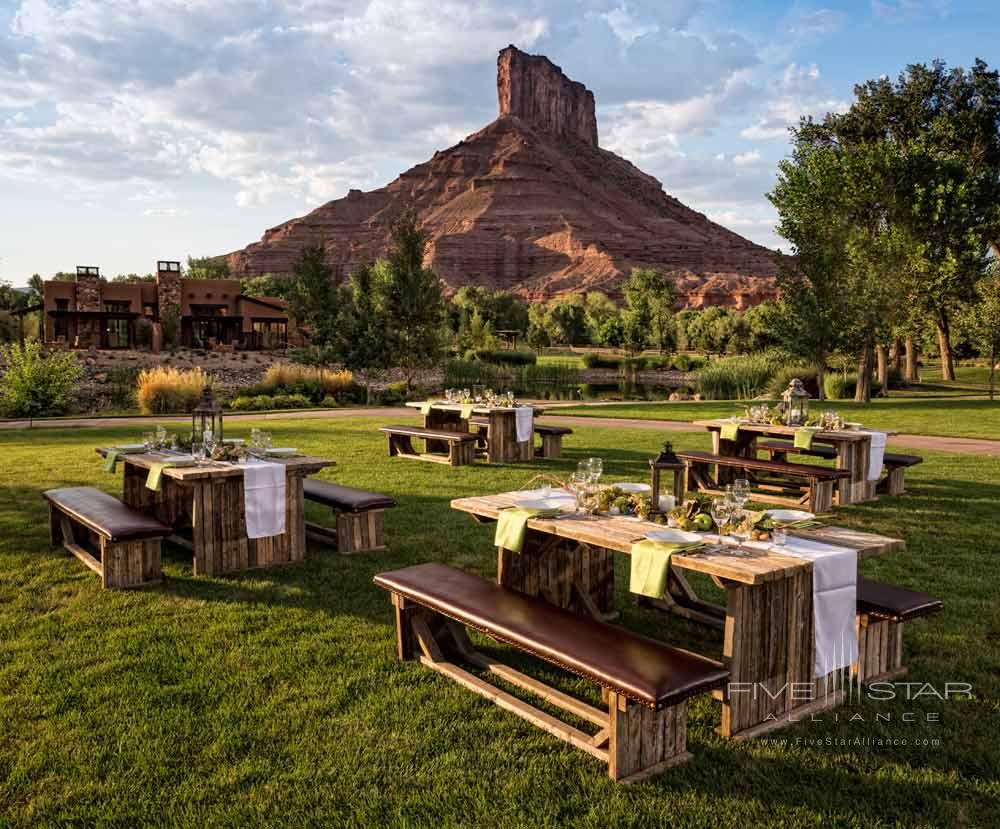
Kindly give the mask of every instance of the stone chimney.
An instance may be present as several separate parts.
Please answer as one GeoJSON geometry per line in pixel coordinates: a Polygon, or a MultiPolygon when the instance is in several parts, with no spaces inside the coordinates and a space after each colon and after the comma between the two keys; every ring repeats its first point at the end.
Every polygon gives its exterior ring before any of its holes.
{"type": "Polygon", "coordinates": [[[180,261],[160,260],[157,264],[157,292],[158,316],[162,319],[164,314],[171,308],[180,309],[182,299],[181,282],[181,265],[180,261]]]}
{"type": "Polygon", "coordinates": [[[598,138],[594,95],[584,85],[565,76],[560,68],[545,57],[529,55],[511,45],[499,52],[497,82],[500,117],[514,116],[538,128],[562,137],[574,138],[596,147],[598,138]]]}
{"type": "Polygon", "coordinates": [[[76,304],[76,310],[83,311],[101,311],[101,280],[98,266],[76,266],[76,288],[75,292],[76,304]]]}

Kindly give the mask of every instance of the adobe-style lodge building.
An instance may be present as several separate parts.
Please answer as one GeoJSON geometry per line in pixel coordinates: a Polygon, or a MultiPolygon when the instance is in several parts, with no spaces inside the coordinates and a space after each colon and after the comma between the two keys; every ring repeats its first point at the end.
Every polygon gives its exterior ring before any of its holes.
{"type": "Polygon", "coordinates": [[[178,345],[200,348],[229,347],[250,350],[287,347],[290,321],[284,299],[244,295],[239,280],[182,278],[180,261],[158,261],[155,282],[107,282],[100,277],[99,267],[77,266],[75,281],[45,281],[44,286],[43,317],[43,339],[48,344],[74,348],[122,349],[136,347],[138,327],[146,321],[152,325],[151,337],[154,350],[159,350],[165,319],[176,317],[178,345]]]}

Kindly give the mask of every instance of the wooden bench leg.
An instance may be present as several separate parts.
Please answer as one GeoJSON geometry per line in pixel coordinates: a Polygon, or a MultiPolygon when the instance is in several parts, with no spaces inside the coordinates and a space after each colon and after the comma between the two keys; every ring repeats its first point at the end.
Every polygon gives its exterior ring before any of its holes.
{"type": "Polygon", "coordinates": [[[376,509],[360,513],[338,512],[336,518],[337,550],[343,554],[348,554],[381,550],[385,548],[383,521],[384,510],[376,509]]]}
{"type": "Polygon", "coordinates": [[[637,782],[659,773],[672,766],[688,761],[693,756],[686,750],[686,729],[687,701],[657,711],[637,704],[612,691],[608,695],[609,723],[608,774],[614,780],[625,783],[637,782]]]}
{"type": "Polygon", "coordinates": [[[891,495],[901,495],[905,494],[905,467],[898,466],[888,468],[887,475],[876,485],[876,492],[880,494],[891,495]]]}
{"type": "Polygon", "coordinates": [[[452,466],[468,465],[474,463],[476,446],[475,442],[469,441],[449,441],[448,462],[452,466]]]}
{"type": "Polygon", "coordinates": [[[852,675],[855,680],[866,683],[892,680],[907,673],[902,661],[902,641],[903,623],[871,617],[866,614],[859,614],[857,618],[859,653],[858,661],[852,666],[852,675]]]}
{"type": "Polygon", "coordinates": [[[818,514],[828,513],[832,510],[834,490],[834,482],[830,480],[821,481],[816,479],[810,479],[808,484],[809,488],[809,511],[818,514]]]}
{"type": "Polygon", "coordinates": [[[151,539],[123,542],[114,542],[101,538],[102,581],[105,588],[124,588],[144,586],[157,583],[161,580],[161,539],[151,539]]]}
{"type": "Polygon", "coordinates": [[[561,453],[562,435],[541,435],[541,446],[540,457],[545,458],[561,458],[561,453]]]}

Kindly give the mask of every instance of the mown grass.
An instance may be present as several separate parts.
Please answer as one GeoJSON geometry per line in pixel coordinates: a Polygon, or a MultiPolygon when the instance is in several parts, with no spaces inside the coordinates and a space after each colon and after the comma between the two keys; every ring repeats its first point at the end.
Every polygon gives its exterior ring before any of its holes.
{"type": "MultiPolygon", "coordinates": [[[[40,489],[89,483],[117,493],[121,479],[101,471],[93,446],[135,438],[135,429],[51,429],[0,433],[0,826],[484,826],[921,826],[995,826],[1000,807],[997,719],[1000,707],[1000,611],[996,602],[997,460],[935,453],[908,474],[909,496],[841,510],[838,522],[907,537],[908,552],[863,562],[866,574],[930,591],[946,599],[945,613],[909,626],[904,644],[912,682],[971,682],[976,696],[969,701],[853,702],[828,717],[779,732],[790,742],[732,744],[714,736],[720,710],[705,697],[694,702],[688,723],[693,762],[634,788],[614,786],[599,763],[423,668],[394,661],[390,604],[370,582],[376,571],[437,559],[489,576],[496,572],[491,530],[448,508],[452,497],[517,488],[539,469],[567,473],[582,456],[602,455],[609,479],[643,479],[661,436],[654,432],[582,427],[567,439],[565,458],[533,465],[452,469],[387,458],[377,419],[270,422],[275,442],[337,459],[323,477],[392,494],[400,505],[387,513],[388,552],[343,558],[315,546],[303,565],[224,578],[193,578],[188,554],[169,548],[164,585],[133,592],[100,591],[96,578],[73,558],[50,550],[40,489]],[[806,745],[795,740],[906,739],[908,745],[806,745]]],[[[619,601],[626,625],[704,653],[719,654],[721,635],[681,620],[636,608],[628,599],[623,562],[619,562],[619,601]]],[[[681,447],[706,447],[706,435],[672,434],[681,447]]],[[[563,676],[562,686],[581,691],[581,683],[563,676]]]]}
{"type": "MultiPolygon", "coordinates": [[[[861,422],[867,427],[894,431],[898,433],[994,439],[1000,439],[1000,399],[993,401],[983,398],[892,398],[877,398],[868,405],[837,401],[811,402],[811,409],[821,411],[832,410],[840,413],[849,420],[861,422]]],[[[748,403],[736,401],[678,401],[645,404],[624,403],[595,406],[582,405],[552,409],[551,414],[630,419],[688,421],[743,414],[748,403]]]]}

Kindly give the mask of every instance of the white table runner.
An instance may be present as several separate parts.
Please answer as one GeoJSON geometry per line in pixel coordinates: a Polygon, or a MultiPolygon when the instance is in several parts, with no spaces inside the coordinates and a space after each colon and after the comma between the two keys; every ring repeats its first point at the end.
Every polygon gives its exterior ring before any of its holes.
{"type": "Polygon", "coordinates": [[[516,434],[518,442],[527,442],[533,440],[533,423],[534,409],[530,406],[519,407],[515,410],[516,426],[516,434]]]}
{"type": "Polygon", "coordinates": [[[245,465],[244,478],[244,493],[247,534],[249,538],[263,538],[283,534],[285,530],[286,506],[286,470],[283,464],[251,460],[245,465]]]}

